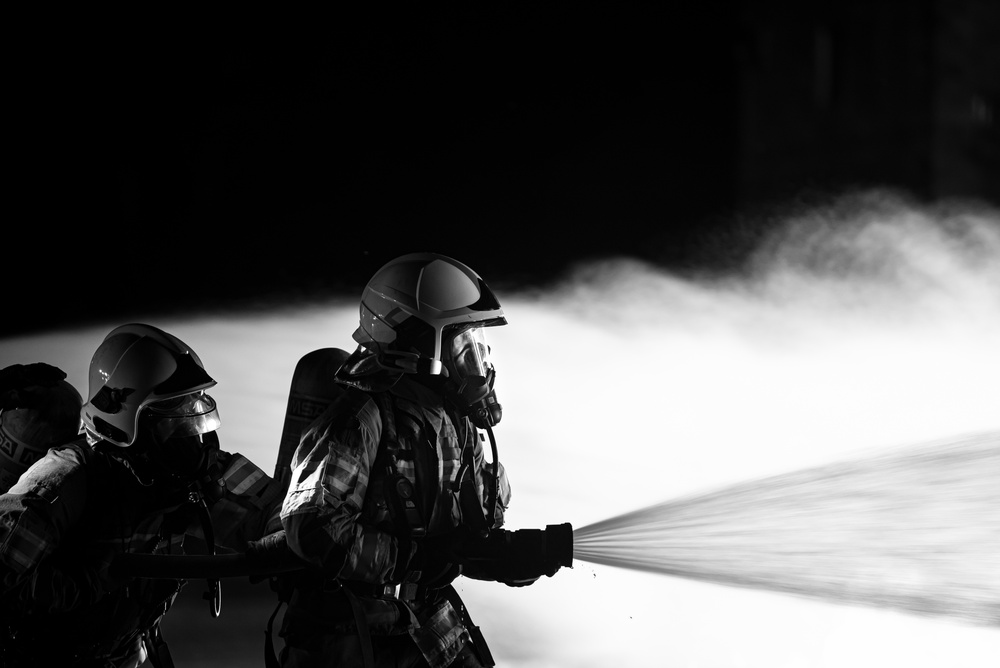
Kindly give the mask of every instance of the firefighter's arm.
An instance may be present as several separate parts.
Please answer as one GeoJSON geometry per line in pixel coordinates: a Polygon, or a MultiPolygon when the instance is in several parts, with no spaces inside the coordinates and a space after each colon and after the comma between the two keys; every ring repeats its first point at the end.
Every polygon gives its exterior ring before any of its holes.
{"type": "Polygon", "coordinates": [[[81,518],[86,501],[87,479],[81,452],[69,447],[51,451],[26,471],[10,490],[0,498],[0,569],[5,607],[23,612],[68,610],[93,602],[122,583],[108,574],[112,550],[96,548],[84,553],[58,549],[81,518]]]}
{"type": "MultiPolygon", "coordinates": [[[[106,594],[125,584],[123,579],[113,576],[109,571],[114,553],[110,550],[88,554],[72,554],[46,560],[24,576],[17,578],[17,585],[5,590],[2,600],[2,609],[23,614],[48,614],[66,612],[96,603],[106,594]]],[[[5,565],[2,569],[6,581],[8,570],[5,565]]]]}
{"type": "Polygon", "coordinates": [[[397,558],[398,543],[391,535],[361,522],[361,513],[372,466],[381,434],[381,419],[366,410],[375,410],[372,403],[355,418],[336,428],[326,425],[313,425],[303,436],[292,462],[290,484],[281,509],[281,519],[289,548],[307,563],[329,574],[369,582],[390,581],[397,558]]]}
{"type": "Polygon", "coordinates": [[[221,488],[221,496],[212,502],[210,509],[215,540],[217,544],[236,551],[243,551],[248,541],[256,540],[281,528],[278,516],[282,500],[280,484],[247,458],[239,453],[220,452],[218,460],[221,470],[218,481],[221,488]]]}

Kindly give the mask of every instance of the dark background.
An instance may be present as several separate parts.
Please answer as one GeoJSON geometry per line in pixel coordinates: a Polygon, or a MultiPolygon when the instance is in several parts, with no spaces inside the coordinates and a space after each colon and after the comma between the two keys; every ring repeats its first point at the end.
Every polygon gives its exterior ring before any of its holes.
{"type": "Polygon", "coordinates": [[[354,298],[380,264],[404,252],[429,250],[451,255],[475,268],[497,290],[552,282],[580,259],[625,255],[652,262],[680,274],[733,271],[771,218],[791,204],[818,202],[853,188],[889,187],[922,201],[959,195],[1000,203],[1000,148],[996,117],[1000,86],[1000,4],[986,0],[792,2],[732,0],[674,4],[658,9],[549,3],[475,10],[400,9],[364,15],[227,17],[208,26],[202,17],[88,17],[78,25],[24,24],[8,69],[8,204],[3,241],[6,304],[0,335],[181,310],[223,311],[344,295],[354,298]]]}

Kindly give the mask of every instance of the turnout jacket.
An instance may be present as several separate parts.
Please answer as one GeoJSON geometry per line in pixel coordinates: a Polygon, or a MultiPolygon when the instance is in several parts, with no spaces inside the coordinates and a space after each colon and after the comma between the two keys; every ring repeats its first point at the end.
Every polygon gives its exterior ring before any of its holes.
{"type": "MultiPolygon", "coordinates": [[[[382,481],[385,475],[398,472],[415,486],[418,510],[428,537],[446,534],[468,522],[463,516],[456,487],[463,460],[471,462],[482,512],[492,488],[498,492],[493,526],[500,527],[511,491],[501,464],[495,480],[483,454],[483,434],[467,419],[448,407],[440,394],[404,375],[374,383],[356,368],[339,373],[337,379],[345,388],[345,394],[306,429],[293,458],[290,482],[280,515],[290,549],[305,561],[341,582],[377,585],[399,583],[405,574],[396,572],[396,564],[405,564],[409,555],[398,555],[411,544],[399,538],[400,528],[390,511],[391,502],[383,492],[382,481]],[[395,461],[384,456],[386,447],[397,447],[395,461]]],[[[405,627],[432,668],[447,666],[470,638],[459,613],[446,598],[410,602],[411,617],[405,627]]],[[[296,634],[296,624],[309,627],[308,611],[295,611],[296,598],[292,599],[282,633],[287,638],[296,634]]],[[[316,609],[312,627],[322,612],[316,609]]]]}
{"type": "MultiPolygon", "coordinates": [[[[77,665],[130,666],[143,657],[142,635],[154,631],[185,582],[165,579],[138,579],[116,583],[106,572],[115,553],[183,553],[185,536],[204,539],[201,520],[186,488],[157,485],[143,486],[119,461],[94,450],[84,439],[52,449],[22,475],[16,484],[0,499],[0,633],[6,665],[77,665]]],[[[269,477],[241,454],[218,453],[221,488],[208,502],[216,546],[244,552],[247,542],[267,533],[269,519],[274,523],[282,495],[269,477]]]]}

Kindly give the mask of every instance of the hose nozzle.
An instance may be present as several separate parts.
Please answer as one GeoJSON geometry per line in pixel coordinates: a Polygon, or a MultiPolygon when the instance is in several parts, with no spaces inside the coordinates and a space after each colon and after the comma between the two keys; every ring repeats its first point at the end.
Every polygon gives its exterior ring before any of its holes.
{"type": "Polygon", "coordinates": [[[467,573],[479,573],[482,579],[513,580],[526,579],[543,575],[551,576],[562,567],[572,567],[573,555],[573,537],[572,526],[568,523],[554,525],[547,525],[545,529],[522,529],[511,531],[500,529],[491,531],[487,537],[474,539],[457,548],[467,573]]]}
{"type": "Polygon", "coordinates": [[[573,556],[573,531],[570,523],[563,523],[556,525],[547,525],[545,531],[545,545],[547,554],[553,561],[561,566],[572,568],[573,556]]]}

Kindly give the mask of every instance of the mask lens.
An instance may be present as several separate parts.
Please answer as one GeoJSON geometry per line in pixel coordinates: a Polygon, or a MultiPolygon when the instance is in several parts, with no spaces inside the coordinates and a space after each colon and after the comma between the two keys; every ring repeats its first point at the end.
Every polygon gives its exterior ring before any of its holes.
{"type": "Polygon", "coordinates": [[[151,404],[146,408],[153,437],[161,444],[169,439],[195,436],[215,431],[221,424],[215,401],[208,394],[198,393],[151,404]]]}
{"type": "Polygon", "coordinates": [[[489,354],[489,349],[485,341],[485,335],[482,328],[477,327],[460,331],[450,340],[449,353],[455,369],[461,378],[480,377],[485,378],[490,367],[489,354]]]}

